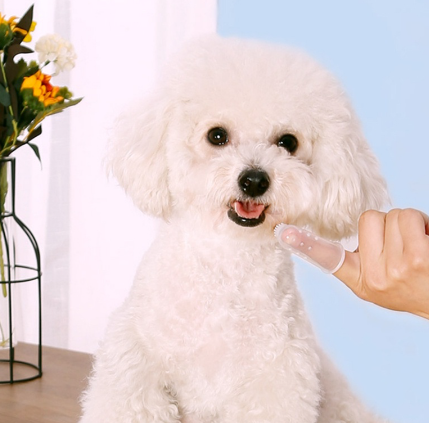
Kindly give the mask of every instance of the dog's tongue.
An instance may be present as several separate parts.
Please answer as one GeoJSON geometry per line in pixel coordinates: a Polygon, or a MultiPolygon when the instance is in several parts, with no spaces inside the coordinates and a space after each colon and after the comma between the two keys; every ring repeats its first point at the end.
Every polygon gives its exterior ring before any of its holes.
{"type": "Polygon", "coordinates": [[[246,202],[234,201],[233,206],[235,211],[238,215],[247,219],[254,219],[259,218],[259,217],[262,213],[266,207],[262,204],[260,204],[252,202],[246,202]]]}

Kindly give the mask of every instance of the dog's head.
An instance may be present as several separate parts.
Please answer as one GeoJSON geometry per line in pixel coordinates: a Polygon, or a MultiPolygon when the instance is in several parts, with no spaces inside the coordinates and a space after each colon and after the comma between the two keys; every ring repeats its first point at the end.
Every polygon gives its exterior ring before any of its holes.
{"type": "Polygon", "coordinates": [[[120,129],[111,150],[111,167],[114,174],[139,207],[145,212],[168,219],[187,219],[236,236],[261,236],[264,232],[272,235],[272,229],[279,221],[308,226],[317,233],[332,238],[348,236],[354,232],[359,215],[368,208],[380,208],[387,200],[385,184],[379,172],[378,165],[365,140],[358,121],[342,89],[332,76],[309,57],[297,51],[250,41],[210,37],[189,44],[170,65],[161,85],[150,101],[123,116],[119,125],[120,129]]]}

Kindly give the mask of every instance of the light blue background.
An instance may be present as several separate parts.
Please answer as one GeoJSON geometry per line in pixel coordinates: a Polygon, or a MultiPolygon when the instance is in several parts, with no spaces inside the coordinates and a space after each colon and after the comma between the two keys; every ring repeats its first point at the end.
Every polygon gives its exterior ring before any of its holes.
{"type": "MultiPolygon", "coordinates": [[[[227,36],[232,35],[283,43],[301,47],[322,63],[339,78],[350,97],[361,120],[368,140],[379,159],[384,174],[387,179],[394,207],[413,207],[429,212],[429,0],[312,0],[284,1],[278,0],[218,0],[218,33],[227,36]]],[[[429,321],[409,315],[384,310],[359,300],[334,278],[322,274],[308,265],[297,261],[297,274],[306,303],[321,342],[348,378],[355,391],[377,412],[397,423],[429,423],[429,321]]]]}

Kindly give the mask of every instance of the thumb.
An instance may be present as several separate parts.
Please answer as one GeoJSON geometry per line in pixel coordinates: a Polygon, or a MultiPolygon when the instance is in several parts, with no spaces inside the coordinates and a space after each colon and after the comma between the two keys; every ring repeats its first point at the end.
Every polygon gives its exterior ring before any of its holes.
{"type": "Polygon", "coordinates": [[[361,263],[360,256],[359,252],[355,252],[345,251],[345,255],[343,264],[339,267],[337,271],[333,274],[354,292],[357,294],[359,291],[360,285],[361,263]]]}

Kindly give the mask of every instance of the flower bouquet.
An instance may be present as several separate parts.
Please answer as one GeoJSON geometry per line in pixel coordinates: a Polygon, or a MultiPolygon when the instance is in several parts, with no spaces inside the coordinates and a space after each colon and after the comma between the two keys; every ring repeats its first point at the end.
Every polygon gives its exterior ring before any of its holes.
{"type": "MultiPolygon", "coordinates": [[[[17,220],[7,205],[7,200],[10,182],[7,175],[11,160],[9,156],[19,148],[27,144],[40,160],[39,148],[32,141],[42,133],[41,123],[47,117],[79,103],[81,98],[73,99],[72,94],[67,87],[59,87],[51,84],[51,77],[56,75],[62,71],[73,69],[76,56],[72,45],[57,35],[48,35],[41,37],[35,45],[35,50],[38,54],[38,60],[25,60],[19,56],[35,52],[23,44],[30,42],[36,25],[33,19],[33,5],[19,20],[15,17],[7,18],[0,13],[0,210],[1,214],[0,243],[0,280],[2,287],[2,296],[7,298],[7,288],[11,281],[10,270],[14,265],[9,257],[9,251],[8,244],[10,236],[7,229],[6,218],[12,217],[17,220]],[[52,75],[45,71],[54,68],[52,75]],[[7,268],[9,276],[4,273],[7,268]]],[[[0,347],[10,341],[4,335],[0,323],[0,347]]]]}
{"type": "Polygon", "coordinates": [[[48,35],[41,38],[35,45],[35,49],[39,54],[38,61],[32,61],[28,63],[22,58],[16,62],[15,59],[17,55],[33,53],[31,49],[21,44],[31,41],[31,33],[35,27],[33,20],[33,8],[32,6],[17,23],[15,17],[7,19],[0,14],[0,157],[8,156],[18,148],[28,143],[40,160],[39,152],[37,146],[30,142],[41,133],[41,122],[47,117],[79,103],[82,99],[72,99],[72,94],[67,87],[57,87],[50,84],[51,76],[42,72],[43,68],[51,63],[55,64],[55,75],[64,70],[73,69],[76,56],[72,45],[56,35],[48,35]]]}

